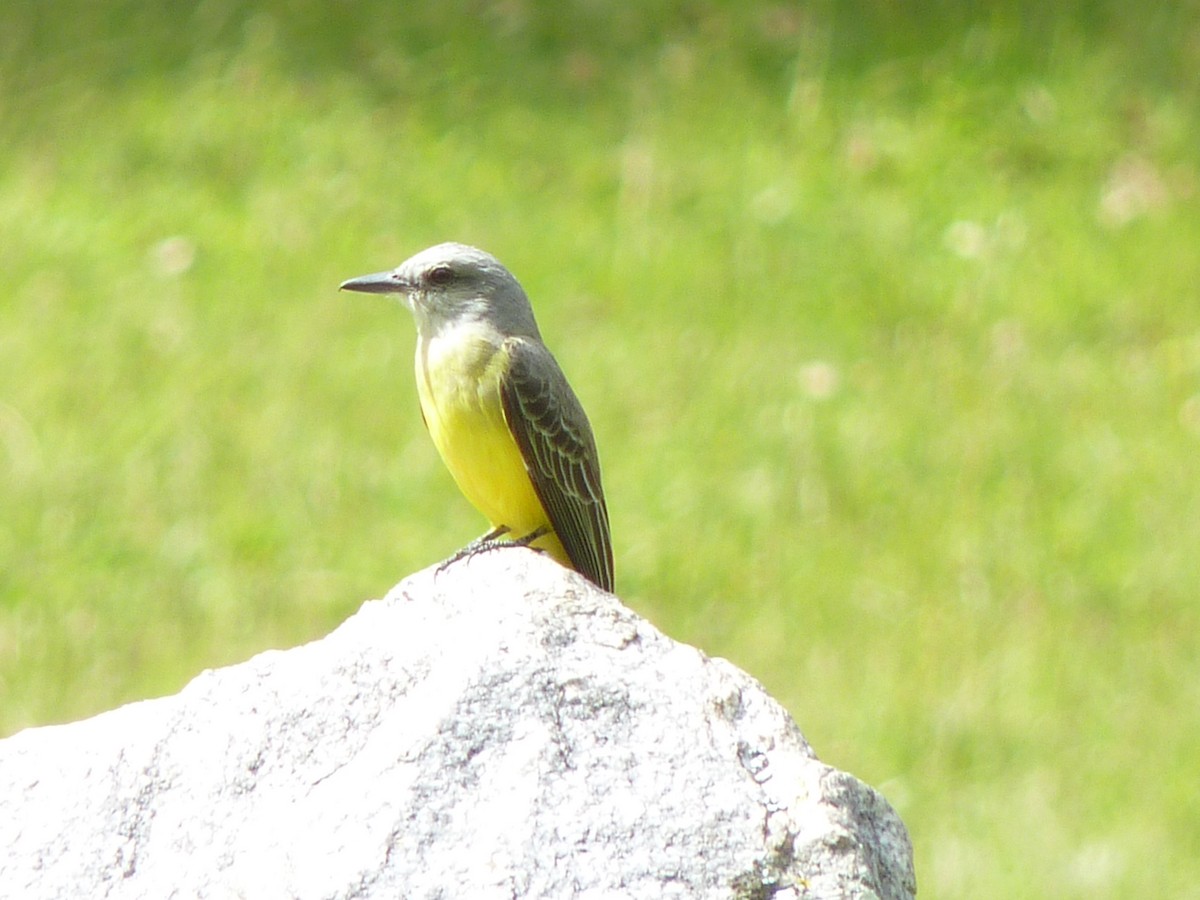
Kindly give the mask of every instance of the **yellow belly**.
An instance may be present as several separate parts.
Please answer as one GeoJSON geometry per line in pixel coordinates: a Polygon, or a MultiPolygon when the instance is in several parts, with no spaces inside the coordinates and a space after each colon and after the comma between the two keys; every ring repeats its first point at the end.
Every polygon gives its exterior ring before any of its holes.
{"type": "MultiPolygon", "coordinates": [[[[499,383],[507,360],[486,340],[458,332],[419,341],[416,360],[416,378],[422,411],[433,442],[460,490],[494,527],[506,526],[517,539],[550,524],[525,468],[522,455],[505,422],[499,383]]],[[[545,550],[564,565],[572,565],[554,531],[532,544],[545,550]]]]}

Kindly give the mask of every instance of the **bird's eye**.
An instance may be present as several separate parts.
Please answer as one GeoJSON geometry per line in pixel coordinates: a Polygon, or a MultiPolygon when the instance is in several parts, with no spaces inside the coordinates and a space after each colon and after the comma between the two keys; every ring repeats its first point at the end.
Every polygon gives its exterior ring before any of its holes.
{"type": "Polygon", "coordinates": [[[429,283],[436,286],[442,286],[446,285],[452,281],[454,277],[454,272],[449,266],[443,265],[433,267],[429,272],[428,277],[429,283]]]}

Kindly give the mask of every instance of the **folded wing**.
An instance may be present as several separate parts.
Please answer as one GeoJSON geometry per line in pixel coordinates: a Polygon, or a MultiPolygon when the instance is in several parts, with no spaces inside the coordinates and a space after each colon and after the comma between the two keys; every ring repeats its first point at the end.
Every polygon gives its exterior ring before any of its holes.
{"type": "Polygon", "coordinates": [[[506,338],[503,350],[509,355],[509,368],[501,390],[506,422],[521,451],[530,479],[553,527],[575,568],[603,590],[612,591],[614,580],[610,531],[594,438],[586,414],[552,355],[541,343],[520,337],[506,338]]]}

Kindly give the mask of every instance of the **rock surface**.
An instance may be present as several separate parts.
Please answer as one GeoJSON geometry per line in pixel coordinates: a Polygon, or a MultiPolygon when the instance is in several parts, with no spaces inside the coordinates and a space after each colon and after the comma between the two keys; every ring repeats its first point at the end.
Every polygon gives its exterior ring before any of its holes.
{"type": "Polygon", "coordinates": [[[906,828],[881,796],[859,781],[818,761],[790,718],[753,679],[725,662],[673,641],[581,578],[528,551],[504,549],[410,577],[320,641],[201,675],[176,696],[136,703],[79,723],[27,730],[0,743],[0,897],[39,898],[688,898],[911,897],[916,889],[906,828]]]}

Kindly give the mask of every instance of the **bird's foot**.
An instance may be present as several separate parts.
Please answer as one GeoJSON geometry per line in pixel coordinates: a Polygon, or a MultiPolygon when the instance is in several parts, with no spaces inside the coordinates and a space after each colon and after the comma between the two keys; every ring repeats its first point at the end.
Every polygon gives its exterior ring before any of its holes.
{"type": "Polygon", "coordinates": [[[539,553],[546,552],[539,548],[531,547],[532,543],[550,532],[550,527],[544,525],[525,535],[517,538],[505,539],[503,537],[512,531],[506,526],[500,526],[472,541],[437,566],[434,574],[439,574],[454,564],[477,554],[507,547],[529,547],[539,553]]]}

